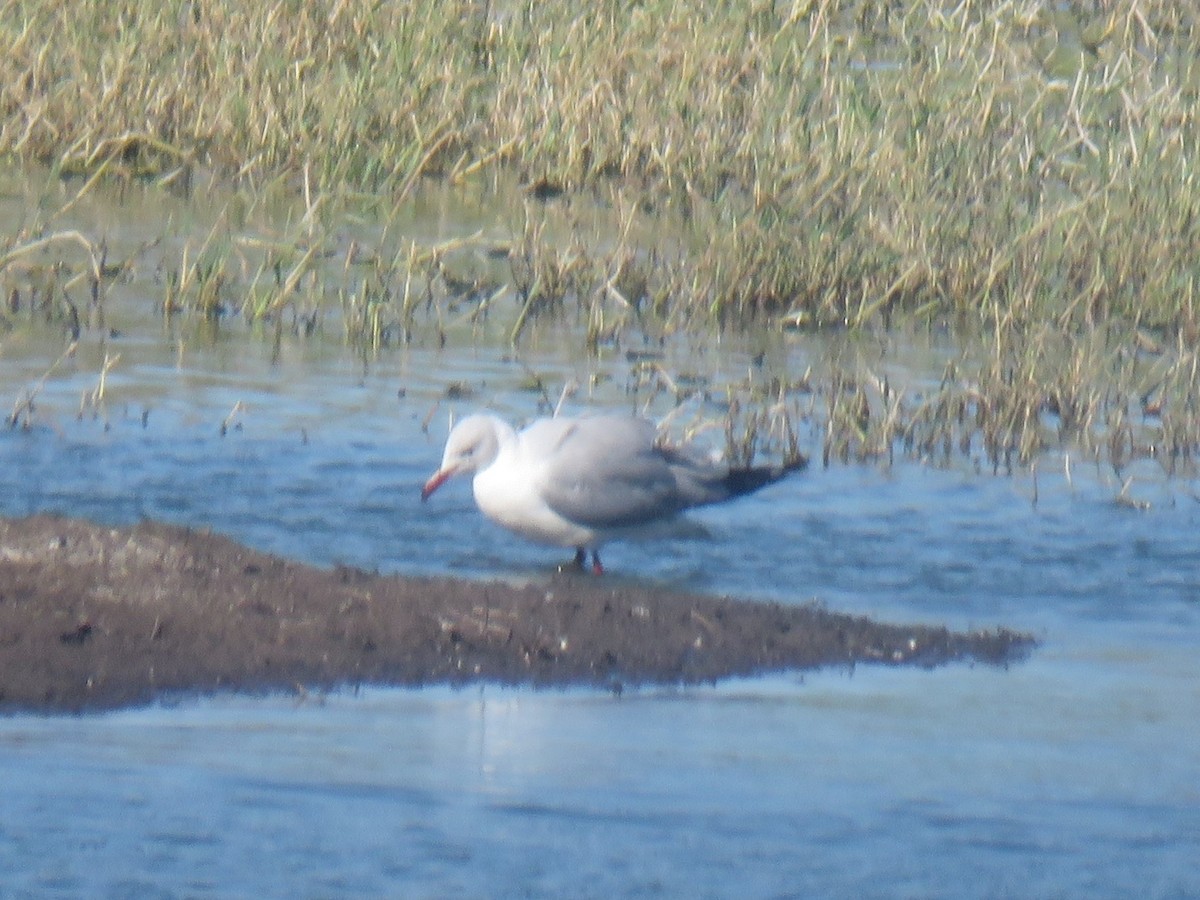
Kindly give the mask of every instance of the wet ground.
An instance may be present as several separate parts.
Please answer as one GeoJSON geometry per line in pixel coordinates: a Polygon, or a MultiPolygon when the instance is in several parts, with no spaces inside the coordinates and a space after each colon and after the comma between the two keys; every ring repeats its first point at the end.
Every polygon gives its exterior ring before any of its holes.
{"type": "Polygon", "coordinates": [[[458,579],[381,576],[343,567],[330,571],[257,552],[217,535],[156,523],[116,529],[53,515],[0,521],[0,710],[83,711],[216,691],[286,691],[304,694],[353,685],[495,682],[544,686],[591,685],[619,692],[629,685],[694,684],[738,676],[864,663],[931,666],[961,660],[1005,664],[1029,650],[1033,637],[1006,630],[951,632],[941,627],[897,625],[837,613],[812,605],[795,606],[675,593],[626,584],[609,587],[602,578],[570,572],[526,588],[458,579]]]}

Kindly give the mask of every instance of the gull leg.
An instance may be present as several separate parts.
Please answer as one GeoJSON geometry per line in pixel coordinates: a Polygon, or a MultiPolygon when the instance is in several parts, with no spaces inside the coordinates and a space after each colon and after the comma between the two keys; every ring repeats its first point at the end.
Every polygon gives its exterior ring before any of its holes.
{"type": "Polygon", "coordinates": [[[574,556],[570,562],[565,562],[558,565],[557,572],[564,573],[570,571],[582,572],[586,571],[587,556],[586,551],[583,547],[577,547],[574,556]]]}
{"type": "MultiPolygon", "coordinates": [[[[577,548],[571,565],[581,572],[586,571],[588,554],[586,548],[581,546],[577,548]]],[[[604,569],[597,550],[592,550],[592,572],[596,575],[600,575],[604,574],[604,569]]],[[[564,564],[560,569],[561,572],[566,569],[568,564],[564,564]]]]}

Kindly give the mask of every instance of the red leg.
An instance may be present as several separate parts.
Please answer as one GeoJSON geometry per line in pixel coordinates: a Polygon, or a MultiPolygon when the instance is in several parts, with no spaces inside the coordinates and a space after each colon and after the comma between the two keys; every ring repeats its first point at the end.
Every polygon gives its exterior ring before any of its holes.
{"type": "Polygon", "coordinates": [[[604,574],[604,569],[599,556],[598,551],[594,550],[592,551],[593,565],[593,573],[598,576],[604,574]]]}

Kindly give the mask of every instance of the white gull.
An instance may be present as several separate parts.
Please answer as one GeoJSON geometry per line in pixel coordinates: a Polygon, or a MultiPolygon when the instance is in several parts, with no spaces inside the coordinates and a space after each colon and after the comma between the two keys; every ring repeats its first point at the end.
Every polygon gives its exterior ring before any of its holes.
{"type": "Polygon", "coordinates": [[[538,419],[519,432],[501,418],[490,414],[473,414],[459,421],[448,437],[440,467],[425,483],[421,495],[423,501],[454,475],[474,473],[473,492],[478,507],[488,519],[524,537],[542,543],[576,549],[575,562],[582,568],[590,550],[595,573],[603,573],[598,551],[602,543],[669,518],[689,508],[725,501],[754,491],[805,465],[803,459],[777,466],[734,467],[658,441],[654,424],[646,420],[623,416],[538,419]]]}

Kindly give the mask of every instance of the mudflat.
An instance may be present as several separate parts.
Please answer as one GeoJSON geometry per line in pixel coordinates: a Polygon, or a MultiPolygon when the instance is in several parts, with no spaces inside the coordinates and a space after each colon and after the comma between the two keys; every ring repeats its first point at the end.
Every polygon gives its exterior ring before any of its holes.
{"type": "Polygon", "coordinates": [[[795,605],[689,594],[608,578],[564,572],[527,585],[370,573],[346,568],[324,569],[253,550],[212,532],[156,523],[113,528],[77,519],[41,515],[0,521],[0,711],[75,712],[106,709],[218,692],[317,692],[368,684],[409,686],[485,682],[551,687],[577,685],[618,692],[628,687],[713,682],[733,676],[869,664],[935,666],[957,661],[1004,665],[1024,657],[1035,643],[1032,636],[1005,629],[959,632],[934,625],[891,624],[834,612],[814,603],[795,605]]]}

